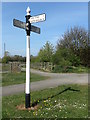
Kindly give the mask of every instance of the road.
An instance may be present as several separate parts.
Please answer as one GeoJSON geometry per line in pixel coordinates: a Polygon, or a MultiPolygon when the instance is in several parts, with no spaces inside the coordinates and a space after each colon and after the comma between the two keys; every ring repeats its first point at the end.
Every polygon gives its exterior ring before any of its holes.
{"type": "MultiPolygon", "coordinates": [[[[88,74],[84,74],[68,73],[51,73],[43,72],[36,70],[32,70],[31,68],[31,72],[34,73],[44,76],[48,76],[49,78],[46,80],[34,82],[31,83],[31,91],[42,90],[47,88],[51,88],[66,84],[79,84],[83,85],[84,84],[88,84],[88,74]]],[[[6,86],[2,88],[2,95],[4,96],[16,94],[20,93],[25,92],[25,84],[17,84],[19,85],[6,86]]]]}

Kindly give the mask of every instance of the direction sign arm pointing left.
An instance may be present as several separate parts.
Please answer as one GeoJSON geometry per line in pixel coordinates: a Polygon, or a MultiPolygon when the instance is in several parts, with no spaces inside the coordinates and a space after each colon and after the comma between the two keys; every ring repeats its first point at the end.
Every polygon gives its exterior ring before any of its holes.
{"type": "Polygon", "coordinates": [[[15,19],[13,19],[13,25],[20,28],[25,29],[26,29],[26,23],[15,19]]]}

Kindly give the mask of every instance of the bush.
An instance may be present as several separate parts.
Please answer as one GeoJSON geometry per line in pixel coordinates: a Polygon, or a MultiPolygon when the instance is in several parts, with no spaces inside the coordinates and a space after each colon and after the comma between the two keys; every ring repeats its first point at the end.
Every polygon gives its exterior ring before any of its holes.
{"type": "Polygon", "coordinates": [[[56,65],[55,67],[54,67],[52,72],[58,73],[69,72],[67,70],[67,66],[56,65]]]}
{"type": "Polygon", "coordinates": [[[82,72],[87,73],[88,72],[88,68],[80,66],[79,67],[71,66],[65,66],[57,65],[53,68],[52,72],[59,73],[81,73],[82,72]]]}
{"type": "Polygon", "coordinates": [[[2,59],[2,63],[8,63],[10,60],[11,59],[10,56],[4,56],[2,59]]]}

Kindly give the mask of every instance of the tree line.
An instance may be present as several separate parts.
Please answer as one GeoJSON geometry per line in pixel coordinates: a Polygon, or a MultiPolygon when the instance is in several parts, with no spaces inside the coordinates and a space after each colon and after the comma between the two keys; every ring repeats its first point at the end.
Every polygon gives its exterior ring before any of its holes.
{"type": "Polygon", "coordinates": [[[85,66],[90,66],[90,64],[89,60],[90,56],[89,51],[90,51],[88,32],[84,29],[86,28],[78,27],[73,27],[75,28],[71,28],[71,29],[66,31],[58,41],[57,46],[56,44],[55,50],[53,46],[50,42],[47,41],[46,43],[40,50],[37,57],[32,57],[32,62],[51,62],[56,65],[65,66],[79,66],[81,65],[87,67],[85,66]]]}
{"type": "MultiPolygon", "coordinates": [[[[89,60],[90,56],[89,52],[90,50],[89,41],[88,32],[84,29],[86,28],[78,27],[74,27],[66,31],[58,41],[56,46],[54,49],[54,47],[51,43],[47,41],[45,45],[41,48],[37,56],[35,56],[31,55],[31,62],[51,62],[56,65],[65,66],[79,66],[81,65],[87,67],[89,66],[90,68],[90,64],[89,60]]],[[[14,61],[26,62],[26,57],[18,56],[20,55],[11,56],[7,54],[2,58],[2,62],[4,63],[8,63],[9,61],[13,62],[14,61]]]]}
{"type": "Polygon", "coordinates": [[[2,59],[2,63],[17,62],[26,62],[26,57],[21,56],[17,55],[12,56],[8,55],[5,55],[2,59]]]}

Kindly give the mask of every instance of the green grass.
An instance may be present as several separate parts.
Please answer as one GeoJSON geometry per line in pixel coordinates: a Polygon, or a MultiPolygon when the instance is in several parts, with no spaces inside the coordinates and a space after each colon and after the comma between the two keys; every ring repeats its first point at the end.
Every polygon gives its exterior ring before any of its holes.
{"type": "Polygon", "coordinates": [[[88,116],[88,86],[84,85],[80,86],[81,85],[65,85],[55,88],[43,90],[41,91],[31,92],[31,106],[35,101],[39,101],[37,103],[39,106],[40,107],[36,110],[30,110],[32,111],[26,110],[19,110],[16,108],[17,106],[25,103],[25,94],[13,95],[14,96],[3,97],[2,100],[3,100],[2,105],[2,114],[3,118],[87,118],[88,116]],[[68,87],[72,87],[70,88],[74,90],[69,90],[62,92],[64,90],[68,88],[68,87]],[[73,91],[75,90],[81,90],[79,91],[73,91]]]}
{"type": "MultiPolygon", "coordinates": [[[[25,83],[26,77],[26,73],[24,72],[20,72],[22,73],[3,73],[2,76],[2,86],[6,86],[10,85],[19,84],[25,83]]],[[[31,82],[33,82],[47,79],[49,77],[43,76],[42,76],[35,74],[31,73],[31,80],[30,78],[31,82]]]]}

